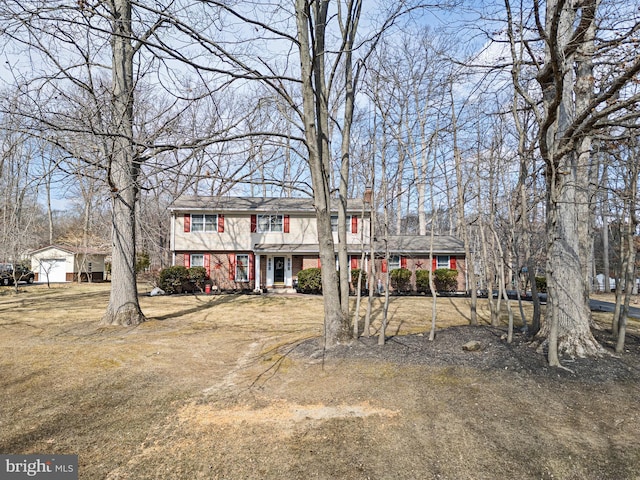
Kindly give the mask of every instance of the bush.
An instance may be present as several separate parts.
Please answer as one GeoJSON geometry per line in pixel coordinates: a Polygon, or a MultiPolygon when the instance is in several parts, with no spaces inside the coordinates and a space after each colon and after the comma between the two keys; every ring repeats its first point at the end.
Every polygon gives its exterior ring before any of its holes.
{"type": "Polygon", "coordinates": [[[192,267],[188,269],[183,266],[171,266],[160,271],[158,279],[158,286],[168,294],[187,292],[193,292],[197,289],[203,290],[208,277],[205,267],[192,267]]]}
{"type": "Polygon", "coordinates": [[[173,266],[161,270],[159,274],[158,286],[168,294],[177,293],[182,292],[182,285],[189,280],[189,270],[183,266],[173,266]]]}
{"type": "Polygon", "coordinates": [[[192,267],[188,269],[188,280],[196,286],[202,290],[208,277],[205,267],[192,267]]]}
{"type": "Polygon", "coordinates": [[[362,272],[361,285],[361,292],[365,291],[367,287],[367,275],[366,271],[362,271],[360,269],[356,268],[351,270],[351,280],[354,291],[357,291],[358,281],[358,277],[361,271],[362,272]]]}
{"type": "Polygon", "coordinates": [[[537,276],[536,278],[535,276],[536,287],[538,291],[538,293],[547,293],[547,280],[545,276],[537,276]]]}
{"type": "Polygon", "coordinates": [[[400,269],[395,269],[390,272],[390,276],[391,286],[398,292],[405,292],[409,291],[410,287],[410,281],[412,273],[411,271],[405,268],[398,268],[400,269]]]}
{"type": "Polygon", "coordinates": [[[322,291],[321,268],[310,268],[302,270],[298,273],[298,288],[300,292],[305,293],[321,293],[322,291]]]}
{"type": "Polygon", "coordinates": [[[430,293],[431,291],[429,282],[430,270],[416,270],[415,275],[416,273],[416,290],[421,293],[430,293]]]}
{"type": "Polygon", "coordinates": [[[434,282],[436,291],[441,292],[453,292],[457,291],[457,287],[458,283],[457,281],[458,271],[444,268],[440,269],[436,269],[434,272],[434,282]]]}

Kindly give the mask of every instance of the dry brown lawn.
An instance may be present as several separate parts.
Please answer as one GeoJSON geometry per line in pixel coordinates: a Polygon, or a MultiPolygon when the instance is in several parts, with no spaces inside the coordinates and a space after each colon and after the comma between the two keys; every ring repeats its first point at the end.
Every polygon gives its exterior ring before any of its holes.
{"type": "MultiPolygon", "coordinates": [[[[136,328],[101,327],[98,322],[109,298],[106,285],[27,286],[18,294],[0,288],[0,386],[0,453],[78,453],[81,479],[492,479],[640,479],[639,344],[636,330],[632,330],[627,355],[600,360],[623,374],[590,378],[579,362],[570,364],[578,374],[547,369],[543,358],[527,345],[507,346],[495,329],[467,327],[468,299],[439,299],[438,336],[432,345],[420,334],[428,330],[430,299],[423,297],[392,298],[388,334],[396,337],[382,348],[363,340],[332,354],[313,348],[322,328],[322,301],[318,296],[202,296],[140,297],[148,321],[136,328]],[[483,345],[483,352],[462,352],[460,341],[477,336],[483,345]]],[[[382,310],[378,299],[374,313],[376,327],[382,310]]],[[[486,299],[479,314],[487,321],[486,299]]]]}

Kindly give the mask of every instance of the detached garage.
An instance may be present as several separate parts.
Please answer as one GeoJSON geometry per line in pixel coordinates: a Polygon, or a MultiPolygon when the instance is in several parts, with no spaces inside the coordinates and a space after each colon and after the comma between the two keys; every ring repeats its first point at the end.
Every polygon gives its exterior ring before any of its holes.
{"type": "Polygon", "coordinates": [[[35,275],[35,281],[44,283],[48,282],[52,283],[82,281],[102,282],[104,279],[106,253],[80,247],[51,245],[31,252],[31,267],[35,275]]]}

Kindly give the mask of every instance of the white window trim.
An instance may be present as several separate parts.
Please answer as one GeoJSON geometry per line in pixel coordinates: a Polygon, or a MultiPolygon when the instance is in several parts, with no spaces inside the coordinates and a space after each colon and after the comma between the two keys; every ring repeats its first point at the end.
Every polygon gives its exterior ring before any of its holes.
{"type": "MultiPolygon", "coordinates": [[[[353,215],[347,215],[345,219],[345,226],[347,234],[351,234],[352,232],[352,221],[353,215]]],[[[331,218],[331,226],[332,232],[337,233],[338,229],[338,215],[332,215],[331,218]]]]}
{"type": "Polygon", "coordinates": [[[443,268],[450,269],[451,261],[451,257],[448,255],[439,255],[437,256],[436,257],[436,269],[441,269],[443,268]],[[440,258],[447,258],[446,266],[444,266],[444,262],[441,264],[440,258]]]}
{"type": "Polygon", "coordinates": [[[249,266],[249,262],[250,263],[248,254],[236,254],[235,281],[239,283],[248,283],[250,277],[249,266]],[[241,279],[241,272],[240,267],[241,263],[239,259],[242,257],[246,259],[246,262],[243,262],[244,270],[244,274],[241,279]]]}
{"type": "Polygon", "coordinates": [[[191,214],[190,225],[190,232],[194,232],[213,233],[218,231],[218,214],[191,214]],[[201,218],[202,222],[197,224],[202,226],[202,229],[195,229],[196,222],[194,220],[195,217],[201,218]],[[212,220],[207,223],[207,219],[212,220]],[[207,226],[211,227],[208,231],[207,226]]]}
{"type": "Polygon", "coordinates": [[[272,232],[279,233],[284,233],[284,215],[280,214],[258,214],[256,221],[256,229],[257,233],[268,233],[272,232]],[[274,229],[273,227],[274,225],[273,220],[274,218],[279,220],[279,229],[274,229]],[[267,224],[269,226],[265,229],[263,225],[260,221],[268,218],[267,224]]]}
{"type": "Polygon", "coordinates": [[[189,266],[192,267],[204,267],[204,254],[191,254],[190,257],[190,261],[189,266]],[[201,264],[196,264],[195,260],[193,259],[197,258],[201,259],[201,264]]]}
{"type": "Polygon", "coordinates": [[[388,266],[388,270],[391,271],[395,269],[400,269],[402,264],[401,261],[401,256],[399,255],[389,255],[388,266]]]}

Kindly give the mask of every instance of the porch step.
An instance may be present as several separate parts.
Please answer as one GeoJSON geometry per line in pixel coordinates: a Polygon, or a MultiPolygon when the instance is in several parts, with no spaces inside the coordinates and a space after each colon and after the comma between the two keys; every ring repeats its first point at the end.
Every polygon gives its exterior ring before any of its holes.
{"type": "Polygon", "coordinates": [[[289,287],[288,287],[273,287],[267,289],[267,293],[270,294],[294,294],[298,292],[293,288],[289,287]]]}

